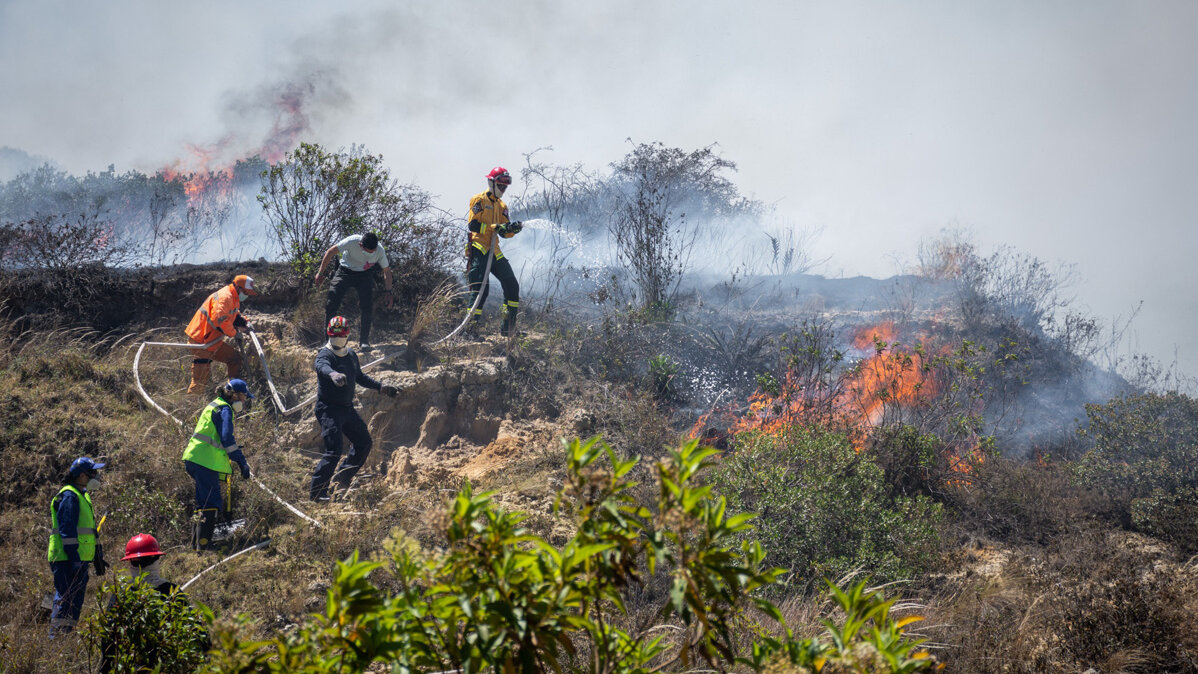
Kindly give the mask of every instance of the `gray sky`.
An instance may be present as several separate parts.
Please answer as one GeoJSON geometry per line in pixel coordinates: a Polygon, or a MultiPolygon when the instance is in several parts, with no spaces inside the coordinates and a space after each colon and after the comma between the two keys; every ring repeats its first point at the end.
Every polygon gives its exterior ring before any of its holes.
{"type": "Polygon", "coordinates": [[[274,119],[271,94],[285,84],[306,86],[309,139],[334,146],[361,143],[386,157],[396,176],[441,195],[441,206],[459,211],[493,164],[518,169],[524,152],[553,145],[552,161],[601,167],[628,151],[627,137],[691,149],[717,142],[739,168],[741,189],[778,207],[787,224],[824,229],[817,243],[829,274],[888,276],[914,260],[918,240],[951,224],[968,228],[984,250],[1005,243],[1047,260],[1078,264],[1077,300],[1104,320],[1145,302],[1134,329],[1137,347],[1169,362],[1176,345],[1185,372],[1198,376],[1198,295],[1190,265],[1198,229],[1198,4],[1194,2],[714,2],[359,2],[347,10],[332,3],[0,2],[0,143],[51,158],[68,170],[158,168],[186,155],[185,143],[210,144],[228,136],[230,152],[260,143],[274,119]]]}

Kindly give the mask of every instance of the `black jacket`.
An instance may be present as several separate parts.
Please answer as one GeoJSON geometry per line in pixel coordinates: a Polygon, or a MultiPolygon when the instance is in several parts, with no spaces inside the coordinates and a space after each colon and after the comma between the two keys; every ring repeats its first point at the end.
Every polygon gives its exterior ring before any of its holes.
{"type": "Polygon", "coordinates": [[[318,375],[318,392],[317,403],[333,407],[345,407],[352,406],[356,387],[355,383],[364,387],[380,391],[381,383],[362,372],[357,354],[350,348],[346,355],[339,357],[327,346],[319,351],[315,360],[314,368],[318,375]],[[346,381],[343,386],[338,387],[329,376],[334,372],[339,372],[345,375],[346,381]]]}

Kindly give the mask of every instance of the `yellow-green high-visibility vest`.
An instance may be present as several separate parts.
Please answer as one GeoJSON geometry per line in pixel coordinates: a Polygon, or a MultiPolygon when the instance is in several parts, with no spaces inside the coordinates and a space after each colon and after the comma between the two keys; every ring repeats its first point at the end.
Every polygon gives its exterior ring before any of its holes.
{"type": "Polygon", "coordinates": [[[194,432],[182,456],[183,460],[192,462],[220,473],[231,474],[232,470],[231,464],[226,451],[221,444],[213,417],[219,408],[230,405],[223,399],[218,397],[207,406],[201,413],[194,432]]]}
{"type": "Polygon", "coordinates": [[[48,552],[48,561],[53,562],[69,561],[65,549],[66,545],[78,545],[78,553],[80,561],[92,561],[95,555],[96,541],[96,524],[90,494],[81,491],[73,485],[65,485],[51,501],[51,521],[52,529],[48,552]],[[63,539],[59,532],[59,525],[55,506],[65,491],[74,492],[79,502],[79,511],[76,538],[63,539]]]}

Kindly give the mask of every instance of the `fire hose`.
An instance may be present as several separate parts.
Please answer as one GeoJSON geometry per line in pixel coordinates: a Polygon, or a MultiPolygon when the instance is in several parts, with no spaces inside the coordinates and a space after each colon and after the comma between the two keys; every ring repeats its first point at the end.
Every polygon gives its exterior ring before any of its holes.
{"type": "MultiPolygon", "coordinates": [[[[481,303],[483,297],[482,284],[489,284],[489,276],[494,256],[494,251],[496,243],[494,235],[492,236],[491,243],[487,255],[487,260],[482,282],[476,295],[474,303],[468,310],[464,319],[454,330],[444,337],[432,343],[434,346],[448,340],[456,335],[465,328],[474,315],[481,303]]],[[[467,272],[467,284],[469,288],[469,269],[467,272]]]]}

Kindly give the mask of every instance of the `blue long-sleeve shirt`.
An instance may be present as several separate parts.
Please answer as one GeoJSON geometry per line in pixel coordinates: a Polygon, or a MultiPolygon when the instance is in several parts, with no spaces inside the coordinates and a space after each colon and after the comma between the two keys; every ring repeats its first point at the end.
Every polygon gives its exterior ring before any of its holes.
{"type": "Polygon", "coordinates": [[[360,385],[377,391],[381,389],[381,383],[362,372],[357,354],[350,348],[345,356],[338,356],[327,346],[319,351],[314,364],[314,368],[318,375],[318,395],[317,402],[334,407],[352,407],[356,385],[360,385]],[[331,380],[332,372],[338,372],[346,376],[345,384],[339,387],[331,380]]]}
{"type": "MultiPolygon", "coordinates": [[[[57,532],[64,541],[77,539],[77,531],[80,509],[79,498],[70,490],[62,492],[58,497],[55,506],[55,510],[58,527],[57,532]]],[[[64,550],[69,562],[79,562],[78,544],[64,544],[64,550]]],[[[87,491],[80,487],[80,491],[87,491]]]]}
{"type": "Polygon", "coordinates": [[[225,450],[230,460],[234,462],[245,471],[248,471],[248,464],[242,451],[237,445],[233,432],[233,421],[234,413],[231,406],[221,406],[213,411],[213,420],[221,445],[225,450]]]}

